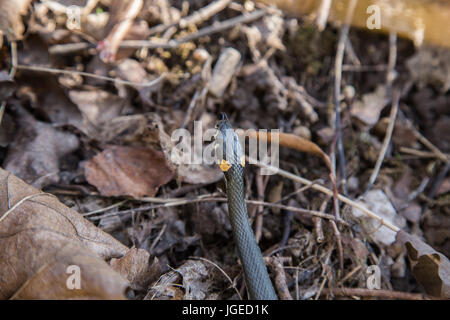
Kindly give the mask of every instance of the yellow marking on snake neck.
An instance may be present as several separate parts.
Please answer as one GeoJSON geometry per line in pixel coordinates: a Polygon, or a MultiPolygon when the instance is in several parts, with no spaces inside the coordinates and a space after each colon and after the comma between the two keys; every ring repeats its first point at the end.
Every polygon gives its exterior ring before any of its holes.
{"type": "Polygon", "coordinates": [[[242,155],[240,159],[240,160],[242,167],[245,167],[245,155],[242,155]]]}
{"type": "Polygon", "coordinates": [[[219,165],[220,169],[224,172],[228,171],[231,167],[231,163],[230,165],[226,160],[222,159],[221,163],[219,165]]]}

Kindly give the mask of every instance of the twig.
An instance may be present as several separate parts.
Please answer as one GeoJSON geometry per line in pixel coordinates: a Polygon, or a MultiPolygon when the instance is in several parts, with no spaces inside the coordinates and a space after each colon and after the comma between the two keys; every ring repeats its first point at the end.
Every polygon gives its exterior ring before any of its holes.
{"type": "Polygon", "coordinates": [[[149,251],[150,254],[153,254],[153,251],[159,241],[164,233],[167,227],[167,224],[164,224],[159,233],[152,243],[148,251],[149,251]]]}
{"type": "Polygon", "coordinates": [[[357,266],[343,277],[340,281],[339,279],[338,285],[341,284],[345,283],[345,281],[352,277],[354,274],[360,270],[361,270],[362,266],[360,265],[357,266]]]}
{"type": "Polygon", "coordinates": [[[3,101],[0,106],[0,127],[2,122],[3,117],[6,107],[6,101],[3,101]]]}
{"type": "Polygon", "coordinates": [[[323,277],[323,279],[315,296],[314,300],[318,300],[324,287],[327,280],[327,276],[325,276],[325,274],[327,271],[326,267],[327,268],[330,258],[331,254],[334,249],[334,244],[327,254],[327,255],[323,264],[322,262],[322,268],[321,277],[323,277]]]}
{"type": "Polygon", "coordinates": [[[443,181],[445,177],[450,169],[450,162],[448,162],[441,170],[434,181],[432,186],[428,195],[428,198],[433,199],[436,193],[443,181]]]}
{"type": "Polygon", "coordinates": [[[269,263],[273,266],[275,273],[275,286],[277,289],[279,296],[281,300],[293,300],[288,288],[287,283],[285,272],[283,266],[283,260],[286,260],[279,257],[272,257],[270,258],[269,259],[269,263]]]}
{"type": "MultiPolygon", "coordinates": [[[[40,196],[47,196],[52,197],[57,199],[58,198],[54,195],[49,193],[41,192],[42,193],[33,194],[25,197],[19,201],[13,206],[6,211],[0,218],[0,222],[1,222],[12,212],[22,204],[27,201],[40,196]]],[[[40,202],[35,202],[38,203],[40,202]]]]}
{"type": "MultiPolygon", "coordinates": [[[[332,145],[331,152],[331,167],[330,178],[332,183],[333,189],[333,204],[334,214],[337,220],[340,218],[340,211],[338,195],[338,189],[336,181],[335,153],[335,148],[336,142],[336,138],[332,145]]],[[[333,233],[336,239],[338,255],[339,257],[339,269],[342,274],[344,270],[343,267],[343,262],[344,260],[343,255],[343,251],[341,235],[339,229],[335,223],[331,223],[333,233]]],[[[345,187],[344,190],[345,193],[345,187]]]]}
{"type": "Polygon", "coordinates": [[[126,2],[122,1],[118,1],[114,2],[114,9],[109,18],[108,25],[112,27],[107,36],[102,40],[98,42],[97,48],[99,51],[99,56],[102,61],[106,62],[110,62],[114,61],[117,52],[123,39],[128,33],[135,19],[143,6],[143,0],[131,0],[126,2]],[[119,17],[121,17],[121,21],[113,21],[119,17]],[[112,22],[116,22],[113,25],[112,22]]]}
{"type": "MultiPolygon", "coordinates": [[[[175,40],[142,40],[124,40],[120,42],[119,47],[122,48],[132,48],[136,49],[145,48],[155,49],[159,48],[166,49],[173,49],[186,42],[195,40],[199,38],[223,31],[233,27],[238,24],[243,24],[251,22],[260,18],[266,14],[266,10],[262,9],[253,12],[247,15],[242,15],[237,17],[222,21],[213,25],[201,29],[194,33],[175,40]]],[[[78,51],[91,48],[95,48],[95,45],[87,43],[67,43],[69,44],[54,45],[49,48],[49,52],[52,54],[67,54],[78,51]]]]}
{"type": "MultiPolygon", "coordinates": [[[[353,207],[358,209],[368,216],[378,221],[383,225],[395,232],[399,232],[400,228],[383,219],[373,212],[360,204],[338,193],[338,199],[343,202],[353,207]]],[[[309,180],[299,176],[293,174],[280,168],[275,167],[261,162],[253,158],[248,159],[252,163],[256,165],[267,169],[279,175],[300,183],[306,185],[310,185],[312,182],[309,180]]],[[[330,196],[333,196],[333,191],[321,185],[317,184],[312,184],[311,188],[319,191],[330,196]]],[[[335,217],[332,218],[335,220],[335,217]]]]}
{"type": "Polygon", "coordinates": [[[274,203],[278,203],[288,199],[293,196],[299,193],[301,193],[311,188],[313,184],[319,183],[323,180],[321,179],[317,179],[313,181],[312,181],[310,185],[302,186],[304,187],[299,188],[296,190],[283,197],[281,200],[274,203]]]}
{"type": "Polygon", "coordinates": [[[382,64],[378,65],[360,65],[362,66],[354,65],[345,65],[345,63],[342,67],[342,71],[345,72],[383,72],[387,70],[387,66],[382,64]]]}
{"type": "Polygon", "coordinates": [[[120,79],[107,77],[85,72],[73,70],[69,70],[57,69],[39,66],[21,65],[17,65],[17,70],[27,70],[31,71],[44,72],[54,74],[76,74],[82,76],[109,81],[117,83],[131,86],[136,87],[151,87],[157,84],[161,81],[166,77],[166,73],[161,74],[159,77],[149,82],[144,83],[138,82],[133,82],[120,79]]]}
{"type": "Polygon", "coordinates": [[[339,269],[341,274],[343,273],[344,269],[344,263],[343,250],[341,234],[335,222],[331,220],[330,219],[330,223],[332,227],[332,229],[336,239],[338,255],[339,257],[339,269]]]}
{"type": "Polygon", "coordinates": [[[401,110],[399,110],[399,116],[401,116],[401,118],[406,124],[409,129],[411,129],[416,139],[417,139],[426,147],[432,152],[436,155],[437,159],[438,158],[445,163],[446,163],[450,162],[450,156],[445,154],[441,151],[432,143],[416,129],[412,122],[405,116],[401,110]]]}
{"type": "Polygon", "coordinates": [[[110,206],[93,211],[82,214],[84,217],[93,215],[99,213],[105,212],[106,211],[120,206],[127,202],[129,200],[123,200],[110,206]]]}
{"type": "Polygon", "coordinates": [[[209,19],[211,17],[217,13],[221,11],[227,7],[232,0],[218,0],[213,2],[212,2],[206,6],[196,11],[191,15],[181,19],[179,22],[179,26],[182,28],[186,28],[187,26],[197,24],[209,19]]]}
{"type": "Polygon", "coordinates": [[[350,0],[346,14],[345,21],[340,30],[335,60],[334,89],[335,122],[337,137],[337,149],[339,156],[339,162],[344,193],[347,194],[346,178],[345,157],[342,140],[341,116],[340,111],[340,98],[342,74],[342,68],[345,46],[350,26],[357,0],[350,0]]]}
{"type": "Polygon", "coordinates": [[[421,182],[419,186],[409,194],[405,203],[396,210],[401,211],[405,209],[409,206],[410,202],[417,198],[420,194],[422,194],[430,181],[430,179],[429,177],[425,177],[421,182]]]}
{"type": "MultiPolygon", "coordinates": [[[[255,230],[255,239],[258,244],[260,240],[262,235],[263,217],[263,206],[261,205],[256,207],[255,230]]],[[[256,181],[257,192],[258,200],[260,201],[264,201],[264,196],[268,181],[268,176],[264,177],[260,174],[258,174],[255,179],[256,181]]],[[[263,169],[259,169],[260,171],[263,169]]]]}
{"type": "Polygon", "coordinates": [[[436,156],[444,162],[449,164],[450,160],[448,156],[447,156],[435,146],[424,136],[417,130],[414,127],[410,122],[408,119],[408,122],[413,130],[413,132],[416,138],[431,151],[436,154],[436,156]]]}
{"type": "Polygon", "coordinates": [[[386,75],[386,80],[388,89],[391,90],[393,81],[394,81],[395,77],[395,68],[397,57],[397,36],[395,32],[391,32],[389,35],[389,52],[388,65],[386,75]]]}
{"type": "MultiPolygon", "coordinates": [[[[205,197],[199,197],[195,199],[186,199],[178,201],[168,201],[164,203],[153,205],[149,205],[140,207],[111,213],[100,216],[93,217],[89,220],[94,221],[99,220],[107,217],[138,212],[142,212],[165,207],[171,207],[189,204],[205,202],[225,202],[228,200],[225,198],[220,198],[210,197],[210,195],[206,195],[205,197]]],[[[314,216],[320,217],[325,219],[336,220],[336,219],[333,215],[327,214],[321,212],[277,204],[260,201],[252,200],[246,200],[246,204],[260,205],[278,208],[284,210],[290,210],[294,212],[297,212],[314,216]]],[[[348,223],[341,219],[336,222],[345,225],[349,225],[348,223]]]]}
{"type": "MultiPolygon", "coordinates": [[[[353,64],[355,66],[361,66],[361,63],[355,52],[352,44],[349,38],[347,38],[347,41],[345,47],[345,53],[353,64]]],[[[345,66],[342,66],[342,70],[344,67],[345,66]]]]}
{"type": "Polygon", "coordinates": [[[192,114],[196,105],[198,100],[200,99],[203,101],[209,89],[209,80],[211,76],[211,66],[212,58],[209,56],[205,62],[202,69],[202,76],[204,84],[202,88],[197,90],[192,98],[187,110],[184,118],[180,127],[182,129],[186,127],[187,123],[191,120],[192,114]]]}
{"type": "Polygon", "coordinates": [[[316,21],[317,26],[320,31],[323,31],[325,28],[330,9],[332,0],[321,0],[320,6],[318,10],[318,13],[316,21]]]}
{"type": "Polygon", "coordinates": [[[205,36],[220,32],[233,27],[238,24],[242,24],[251,22],[260,18],[266,14],[265,10],[261,9],[247,15],[243,15],[223,21],[201,29],[194,33],[175,40],[172,40],[163,42],[159,42],[143,40],[126,40],[122,41],[120,47],[127,48],[140,48],[144,47],[153,48],[164,48],[168,49],[177,47],[181,44],[185,42],[192,41],[205,36]]]}
{"type": "Polygon", "coordinates": [[[431,300],[435,299],[435,298],[422,294],[402,292],[398,291],[382,290],[373,290],[362,288],[336,288],[332,289],[324,289],[321,294],[331,294],[339,296],[351,296],[372,297],[376,297],[386,299],[414,300],[431,300]]]}
{"type": "Polygon", "coordinates": [[[266,10],[261,9],[253,12],[247,15],[243,15],[223,21],[213,25],[201,29],[197,32],[193,34],[188,35],[176,41],[180,43],[190,41],[215,33],[220,32],[233,27],[238,24],[242,24],[251,22],[260,18],[266,14],[266,10]]]}
{"type": "Polygon", "coordinates": [[[386,154],[388,147],[390,143],[396,120],[398,109],[400,96],[400,92],[396,91],[393,96],[392,105],[389,120],[389,122],[383,142],[383,144],[378,157],[373,171],[369,179],[368,185],[364,194],[366,194],[372,187],[376,180],[386,154]]]}
{"type": "MultiPolygon", "coordinates": [[[[412,148],[404,147],[403,146],[399,148],[399,151],[407,154],[416,156],[422,158],[436,158],[441,159],[436,153],[429,151],[425,151],[417,150],[412,148]]],[[[450,155],[448,154],[443,154],[448,158],[450,158],[450,155]]]]}
{"type": "Polygon", "coordinates": [[[13,80],[16,73],[17,63],[17,44],[15,40],[12,40],[10,44],[11,48],[11,67],[9,76],[11,80],[13,80]]]}
{"type": "Polygon", "coordinates": [[[94,48],[96,48],[94,44],[83,42],[79,42],[81,43],[75,43],[59,44],[51,46],[48,50],[50,55],[62,55],[69,54],[87,49],[94,48]]]}
{"type": "MultiPolygon", "coordinates": [[[[322,243],[324,240],[324,235],[322,227],[322,219],[316,218],[318,217],[313,217],[314,229],[314,230],[316,234],[316,239],[317,243],[322,243]]],[[[324,212],[326,208],[327,204],[329,200],[329,196],[328,199],[327,199],[323,201],[319,210],[320,212],[324,212]]]]}
{"type": "Polygon", "coordinates": [[[204,91],[204,87],[203,89],[197,89],[194,94],[189,104],[188,109],[187,109],[181,125],[180,128],[183,129],[185,128],[190,119],[195,106],[197,102],[202,91],[204,91]]]}

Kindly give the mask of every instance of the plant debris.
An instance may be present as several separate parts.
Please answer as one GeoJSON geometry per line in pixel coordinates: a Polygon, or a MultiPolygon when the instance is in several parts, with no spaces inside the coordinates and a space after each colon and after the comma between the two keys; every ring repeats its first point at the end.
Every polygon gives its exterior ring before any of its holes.
{"type": "Polygon", "coordinates": [[[227,0],[151,1],[147,0],[53,1],[0,1],[0,77],[0,299],[212,299],[235,300],[248,298],[231,231],[222,172],[214,161],[202,161],[214,153],[213,128],[223,112],[240,134],[247,131],[246,152],[252,142],[268,143],[268,158],[246,154],[245,193],[250,221],[271,277],[280,299],[401,299],[416,300],[449,298],[450,216],[450,97],[448,33],[435,27],[450,7],[441,1],[402,1],[425,25],[416,23],[395,4],[382,2],[383,17],[382,33],[366,29],[365,1],[343,3],[331,1],[233,1],[227,0]],[[80,267],[81,290],[67,290],[67,280],[80,267]],[[369,289],[366,283],[379,273],[378,289],[369,289]],[[278,140],[279,150],[269,148],[278,140]],[[431,4],[442,10],[428,10],[431,4]],[[280,161],[270,163],[271,155],[280,161]],[[263,3],[277,3],[280,8],[263,3]]]}

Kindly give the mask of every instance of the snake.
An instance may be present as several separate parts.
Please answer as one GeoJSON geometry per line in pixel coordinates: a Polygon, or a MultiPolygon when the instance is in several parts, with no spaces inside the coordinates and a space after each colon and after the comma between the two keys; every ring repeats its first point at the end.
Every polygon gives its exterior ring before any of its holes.
{"type": "Polygon", "coordinates": [[[260,249],[257,243],[252,229],[250,225],[247,210],[244,193],[244,177],[245,157],[237,134],[233,129],[229,120],[224,112],[222,118],[217,125],[217,133],[215,139],[216,159],[224,175],[225,179],[228,210],[233,236],[240,261],[241,261],[244,273],[244,277],[250,299],[255,300],[276,300],[278,299],[271,281],[260,249]]]}

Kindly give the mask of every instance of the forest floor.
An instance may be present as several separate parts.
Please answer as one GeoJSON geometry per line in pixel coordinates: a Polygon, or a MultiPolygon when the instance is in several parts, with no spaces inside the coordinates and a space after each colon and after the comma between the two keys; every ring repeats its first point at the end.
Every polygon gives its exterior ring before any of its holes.
{"type": "MultiPolygon", "coordinates": [[[[11,46],[5,41],[0,50],[0,100],[5,108],[0,129],[0,162],[3,168],[31,185],[53,195],[126,246],[147,250],[151,258],[152,277],[128,292],[128,299],[237,299],[246,297],[242,269],[235,251],[220,170],[214,165],[173,163],[168,151],[176,144],[170,138],[176,129],[185,128],[194,136],[194,121],[201,121],[202,131],[214,127],[224,111],[236,129],[277,129],[312,141],[331,157],[331,172],[320,157],[286,147],[280,147],[279,168],[352,198],[397,227],[420,238],[445,256],[450,258],[450,75],[450,51],[425,45],[417,49],[410,40],[372,31],[345,27],[330,22],[322,32],[308,16],[297,17],[276,9],[228,1],[211,13],[196,16],[210,1],[187,1],[145,1],[140,11],[133,14],[136,1],[100,2],[82,22],[81,31],[69,24],[60,7],[39,2],[25,20],[24,38],[17,42],[16,64],[12,67],[11,46]],[[125,33],[119,28],[128,22],[125,33]]],[[[249,164],[246,168],[246,199],[261,202],[248,204],[248,213],[281,299],[325,299],[361,297],[420,299],[427,293],[413,276],[406,249],[395,237],[395,233],[347,203],[279,174],[261,175],[261,167],[249,164]],[[366,285],[373,266],[379,266],[381,278],[379,294],[366,285]],[[322,218],[304,211],[321,212],[337,219],[322,218]]]]}

